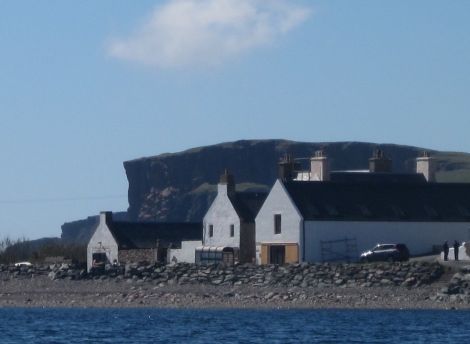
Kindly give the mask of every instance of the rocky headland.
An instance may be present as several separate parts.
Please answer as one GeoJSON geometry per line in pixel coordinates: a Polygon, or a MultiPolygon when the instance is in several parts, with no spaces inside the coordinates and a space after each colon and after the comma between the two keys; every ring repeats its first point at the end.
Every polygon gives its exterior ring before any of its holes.
{"type": "Polygon", "coordinates": [[[0,307],[165,307],[188,308],[210,307],[219,308],[233,307],[240,308],[408,308],[470,308],[470,268],[464,267],[460,272],[452,273],[437,263],[421,262],[397,263],[343,264],[297,264],[282,266],[237,265],[233,267],[217,266],[199,266],[190,264],[162,265],[133,264],[119,267],[109,267],[101,274],[89,274],[83,269],[65,264],[59,265],[24,267],[0,266],[0,307]]]}

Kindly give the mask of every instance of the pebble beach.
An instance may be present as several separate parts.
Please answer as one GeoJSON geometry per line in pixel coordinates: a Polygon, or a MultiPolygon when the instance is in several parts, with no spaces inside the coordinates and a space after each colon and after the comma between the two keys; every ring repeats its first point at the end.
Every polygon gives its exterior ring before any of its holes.
{"type": "Polygon", "coordinates": [[[297,265],[285,267],[238,267],[232,268],[183,266],[177,267],[133,266],[121,274],[76,277],[74,270],[63,270],[51,268],[43,269],[42,273],[35,272],[4,270],[0,275],[0,307],[143,307],[166,308],[297,308],[392,309],[470,309],[469,289],[470,271],[463,270],[457,273],[434,264],[422,263],[396,263],[389,265],[379,264],[363,266],[358,264],[326,265],[297,265]],[[158,271],[149,274],[145,271],[158,271]]]}

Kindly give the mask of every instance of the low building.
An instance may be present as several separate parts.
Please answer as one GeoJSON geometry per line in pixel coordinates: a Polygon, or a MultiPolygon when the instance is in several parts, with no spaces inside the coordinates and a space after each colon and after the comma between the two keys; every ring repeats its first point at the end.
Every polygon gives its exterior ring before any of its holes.
{"type": "Polygon", "coordinates": [[[470,237],[470,184],[458,183],[435,183],[433,159],[426,155],[418,159],[418,173],[406,174],[391,173],[391,161],[381,152],[376,152],[369,161],[370,171],[328,172],[327,161],[325,154],[317,154],[312,160],[311,173],[302,172],[296,181],[297,174],[292,169],[296,166],[291,158],[280,165],[280,178],[276,181],[256,218],[256,254],[257,262],[263,264],[274,263],[340,261],[353,261],[358,259],[360,252],[370,248],[379,243],[403,243],[407,245],[412,255],[426,254],[431,252],[445,241],[468,241],[470,237]]]}
{"type": "Polygon", "coordinates": [[[94,264],[121,264],[144,261],[165,263],[179,261],[194,262],[194,247],[202,245],[202,223],[161,223],[125,222],[113,221],[112,212],[101,212],[98,225],[87,246],[87,267],[89,272],[94,264]]]}
{"type": "Polygon", "coordinates": [[[203,245],[196,250],[196,262],[201,263],[215,263],[223,261],[230,264],[236,261],[244,263],[255,261],[255,217],[266,197],[268,193],[260,192],[236,192],[234,179],[232,175],[226,171],[221,177],[219,182],[217,195],[203,219],[203,245]]]}

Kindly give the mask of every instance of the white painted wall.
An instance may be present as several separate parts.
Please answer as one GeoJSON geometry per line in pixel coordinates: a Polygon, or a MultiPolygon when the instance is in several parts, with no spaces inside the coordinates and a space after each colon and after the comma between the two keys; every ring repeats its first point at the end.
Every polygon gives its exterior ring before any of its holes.
{"type": "Polygon", "coordinates": [[[227,192],[227,185],[223,184],[218,184],[218,193],[205,216],[203,220],[203,246],[217,246],[240,247],[240,219],[229,198],[227,192]],[[230,238],[230,225],[234,224],[234,236],[230,238]],[[213,224],[213,237],[209,237],[209,226],[213,224]]]}
{"type": "Polygon", "coordinates": [[[260,265],[261,243],[301,243],[300,231],[302,223],[302,217],[286,191],[283,184],[279,180],[276,181],[267,197],[256,218],[256,261],[260,265]],[[281,234],[274,234],[274,214],[281,214],[281,234]]]}
{"type": "Polygon", "coordinates": [[[92,254],[96,252],[105,252],[109,261],[111,264],[114,260],[118,261],[118,245],[111,232],[106,224],[106,214],[101,212],[100,216],[100,220],[98,225],[87,246],[87,271],[90,271],[92,264],[92,254]]]}
{"type": "Polygon", "coordinates": [[[412,255],[417,255],[427,253],[431,251],[433,245],[441,245],[447,240],[450,244],[455,240],[461,242],[466,241],[470,241],[470,223],[408,222],[359,222],[337,221],[307,221],[305,224],[305,261],[314,262],[321,262],[320,241],[334,240],[348,238],[356,238],[358,254],[365,250],[370,249],[378,243],[402,243],[406,244],[412,255]]]}
{"type": "Polygon", "coordinates": [[[181,249],[170,249],[168,255],[168,261],[170,264],[175,263],[183,263],[181,262],[190,263],[195,263],[195,252],[196,248],[203,245],[202,241],[182,241],[181,249]]]}

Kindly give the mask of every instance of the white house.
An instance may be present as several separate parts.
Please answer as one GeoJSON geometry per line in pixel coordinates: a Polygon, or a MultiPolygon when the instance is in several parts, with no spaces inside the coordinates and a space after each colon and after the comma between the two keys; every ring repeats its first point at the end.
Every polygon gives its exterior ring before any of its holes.
{"type": "Polygon", "coordinates": [[[260,192],[236,192],[235,187],[234,178],[226,171],[221,177],[219,182],[217,195],[203,219],[203,245],[196,250],[196,261],[202,263],[217,262],[223,260],[229,263],[236,261],[243,262],[253,262],[255,258],[255,224],[254,219],[259,209],[267,194],[260,192]]]}
{"type": "MultiPolygon", "coordinates": [[[[432,160],[426,155],[418,160],[419,174],[396,174],[390,172],[391,162],[380,152],[370,159],[370,172],[332,172],[321,181],[321,173],[311,173],[311,179],[304,173],[299,180],[280,179],[276,181],[256,218],[256,261],[262,264],[296,262],[355,261],[361,252],[372,247],[378,243],[406,243],[412,255],[431,253],[446,241],[469,241],[470,237],[470,184],[456,183],[434,183],[432,160]]],[[[289,164],[281,165],[281,175],[295,175],[288,170],[289,164]]],[[[320,159],[312,160],[312,164],[326,163],[323,154],[320,159]]],[[[327,168],[312,167],[312,171],[327,171],[327,168]]]]}
{"type": "Polygon", "coordinates": [[[154,223],[113,221],[112,212],[102,212],[96,229],[87,246],[87,268],[89,272],[94,264],[122,264],[141,261],[156,262],[195,262],[194,248],[202,244],[202,223],[154,223]]]}

